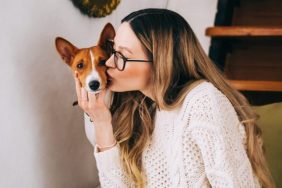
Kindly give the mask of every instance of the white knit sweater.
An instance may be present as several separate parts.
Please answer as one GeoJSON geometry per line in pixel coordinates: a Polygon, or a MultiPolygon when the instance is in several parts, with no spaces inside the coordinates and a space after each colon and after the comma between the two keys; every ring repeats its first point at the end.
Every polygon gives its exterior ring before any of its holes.
{"type": "MultiPolygon", "coordinates": [[[[216,88],[211,83],[203,82],[190,91],[187,95],[181,107],[172,111],[157,111],[156,115],[154,132],[150,143],[143,153],[143,166],[148,188],[174,188],[195,187],[244,188],[260,187],[257,179],[252,171],[251,165],[246,153],[245,146],[246,139],[245,135],[245,131],[238,119],[236,112],[228,99],[216,88]]],[[[120,162],[119,147],[117,146],[109,150],[102,152],[97,152],[96,147],[94,153],[97,164],[101,186],[107,188],[116,188],[134,187],[134,184],[128,180],[120,162]]],[[[87,128],[86,133],[93,144],[93,130],[87,128]]]]}

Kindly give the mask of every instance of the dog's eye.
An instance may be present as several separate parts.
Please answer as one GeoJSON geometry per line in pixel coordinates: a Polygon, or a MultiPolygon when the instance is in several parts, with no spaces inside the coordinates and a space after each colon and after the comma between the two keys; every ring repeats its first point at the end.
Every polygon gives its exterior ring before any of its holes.
{"type": "Polygon", "coordinates": [[[102,60],[99,62],[99,66],[105,66],[106,62],[106,60],[102,60]]]}
{"type": "Polygon", "coordinates": [[[84,63],[85,62],[81,61],[77,64],[77,68],[80,69],[82,69],[84,67],[84,63]]]}

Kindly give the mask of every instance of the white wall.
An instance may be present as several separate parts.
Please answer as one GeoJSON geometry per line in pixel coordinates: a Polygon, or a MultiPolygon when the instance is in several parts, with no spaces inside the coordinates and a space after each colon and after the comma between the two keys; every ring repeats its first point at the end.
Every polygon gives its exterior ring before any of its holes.
{"type": "Polygon", "coordinates": [[[59,1],[55,0],[41,1],[33,0],[17,1],[2,1],[0,9],[0,52],[1,56],[0,105],[0,187],[14,188],[18,187],[27,188],[59,188],[94,187],[98,185],[98,177],[92,148],[85,136],[83,122],[83,112],[77,107],[73,108],[71,104],[76,98],[73,78],[71,72],[60,59],[55,49],[54,40],[57,35],[67,38],[79,47],[91,46],[97,42],[100,31],[106,22],[111,22],[117,27],[121,19],[131,11],[147,7],[167,7],[180,13],[188,20],[198,36],[206,51],[210,40],[204,36],[204,28],[213,24],[216,7],[216,0],[178,0],[162,1],[142,0],[137,1],[129,0],[123,0],[113,14],[104,18],[98,19],[89,18],[80,14],[68,0],[59,1]]]}

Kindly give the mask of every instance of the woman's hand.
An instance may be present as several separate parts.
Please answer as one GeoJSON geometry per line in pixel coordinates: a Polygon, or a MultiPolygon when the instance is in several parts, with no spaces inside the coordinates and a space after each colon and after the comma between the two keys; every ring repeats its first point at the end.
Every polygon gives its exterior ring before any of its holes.
{"type": "Polygon", "coordinates": [[[81,84],[77,77],[77,74],[75,74],[75,80],[76,90],[78,101],[79,106],[83,109],[84,112],[88,114],[88,115],[95,124],[95,126],[102,124],[111,124],[112,116],[108,108],[105,103],[104,99],[106,94],[106,89],[101,90],[100,94],[95,94],[87,91],[85,88],[81,87],[81,84]]]}
{"type": "MultiPolygon", "coordinates": [[[[106,147],[114,144],[112,143],[116,143],[113,133],[112,122],[112,117],[111,113],[106,104],[104,99],[106,94],[106,89],[103,90],[98,94],[91,93],[86,91],[86,89],[81,87],[81,84],[77,77],[77,73],[75,73],[75,80],[76,90],[78,101],[78,105],[82,108],[85,113],[87,113],[93,122],[94,123],[95,131],[96,144],[100,146],[101,148],[108,148],[106,147]]],[[[103,151],[103,149],[99,150],[103,151]]]]}

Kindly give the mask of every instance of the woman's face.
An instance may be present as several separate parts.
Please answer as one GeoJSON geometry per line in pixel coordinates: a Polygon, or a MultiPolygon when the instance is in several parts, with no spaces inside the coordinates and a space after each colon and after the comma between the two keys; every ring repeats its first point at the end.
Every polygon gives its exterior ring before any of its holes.
{"type": "MultiPolygon", "coordinates": [[[[107,72],[111,81],[109,87],[111,91],[119,92],[130,91],[138,90],[147,95],[150,87],[150,80],[152,65],[150,62],[146,62],[128,61],[125,63],[125,67],[123,71],[118,70],[115,65],[114,60],[114,55],[112,55],[105,64],[108,68],[107,72]]],[[[141,43],[130,27],[130,26],[127,22],[123,22],[120,26],[117,31],[114,41],[114,50],[118,52],[128,59],[143,60],[149,60],[141,43]]]]}

